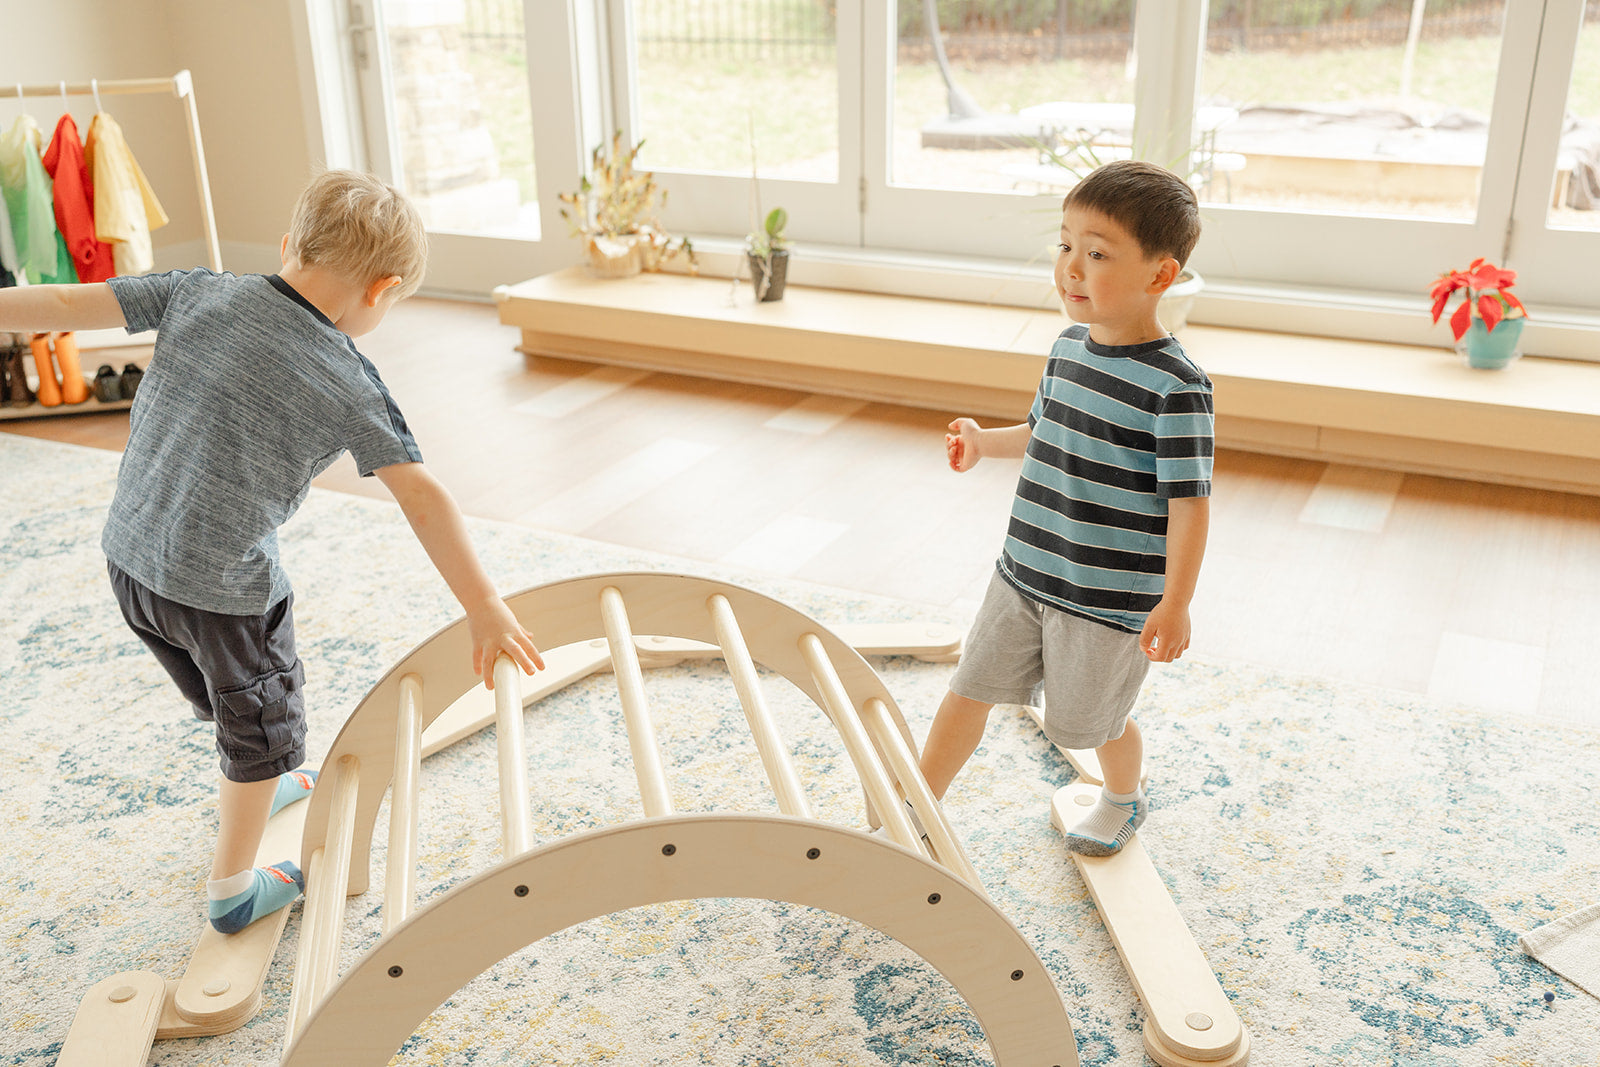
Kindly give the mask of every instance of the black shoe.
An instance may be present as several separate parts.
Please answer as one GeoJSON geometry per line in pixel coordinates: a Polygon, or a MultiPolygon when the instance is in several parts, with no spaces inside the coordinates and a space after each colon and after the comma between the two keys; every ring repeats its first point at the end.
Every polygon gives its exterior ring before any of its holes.
{"type": "Polygon", "coordinates": [[[120,380],[118,374],[111,365],[101,365],[96,374],[93,381],[93,391],[97,400],[106,403],[116,402],[122,399],[120,380]]]}
{"type": "Polygon", "coordinates": [[[127,363],[120,376],[120,388],[121,398],[130,400],[134,398],[142,381],[143,373],[140,367],[133,363],[127,363]]]}

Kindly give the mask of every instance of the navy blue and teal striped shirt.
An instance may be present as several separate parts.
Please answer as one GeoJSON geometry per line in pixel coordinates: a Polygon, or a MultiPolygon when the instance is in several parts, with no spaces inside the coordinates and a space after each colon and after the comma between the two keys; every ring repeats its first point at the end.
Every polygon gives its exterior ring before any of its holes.
{"type": "Polygon", "coordinates": [[[1088,326],[1076,323],[1061,334],[1052,349],[1028,420],[1031,428],[999,570],[1022,593],[1038,602],[1135,634],[1163,595],[1168,500],[1210,495],[1213,457],[1212,383],[1172,337],[1132,346],[1105,346],[1088,339],[1088,326]]]}

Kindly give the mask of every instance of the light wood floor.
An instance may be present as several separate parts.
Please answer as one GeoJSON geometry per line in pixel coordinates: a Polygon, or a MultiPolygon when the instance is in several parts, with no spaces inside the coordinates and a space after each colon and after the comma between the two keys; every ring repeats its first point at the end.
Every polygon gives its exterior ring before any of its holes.
{"type": "MultiPolygon", "coordinates": [[[[944,466],[942,432],[954,414],[811,396],[787,390],[615,369],[518,354],[516,330],[500,326],[490,306],[415,299],[400,305],[361,347],[380,369],[417,435],[427,461],[469,514],[961,610],[976,606],[1003,535],[1017,465],[995,462],[958,476],[944,466]]],[[[1600,499],[1227,451],[1218,454],[1211,538],[1194,612],[1193,656],[1365,683],[1548,719],[1600,724],[1600,499]]],[[[125,413],[7,421],[0,430],[115,450],[127,442],[125,413]]],[[[382,497],[381,484],[357,477],[346,457],[318,479],[323,488],[382,497]]]]}

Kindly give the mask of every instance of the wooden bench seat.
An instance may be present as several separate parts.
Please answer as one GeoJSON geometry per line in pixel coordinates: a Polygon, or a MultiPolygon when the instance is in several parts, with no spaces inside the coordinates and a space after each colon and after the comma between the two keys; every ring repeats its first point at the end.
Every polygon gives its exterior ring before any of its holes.
{"type": "MultiPolygon", "coordinates": [[[[501,321],[521,328],[523,352],[764,384],[924,407],[994,419],[1025,418],[1050,344],[1067,322],[1059,311],[791,286],[780,302],[756,305],[745,282],[664,273],[601,281],[573,267],[496,291],[501,321]]],[[[1526,357],[1505,371],[1472,371],[1447,347],[1388,344],[1191,325],[1181,333],[1186,347],[1216,383],[1217,443],[1224,447],[1600,495],[1600,364],[1526,357]]]]}

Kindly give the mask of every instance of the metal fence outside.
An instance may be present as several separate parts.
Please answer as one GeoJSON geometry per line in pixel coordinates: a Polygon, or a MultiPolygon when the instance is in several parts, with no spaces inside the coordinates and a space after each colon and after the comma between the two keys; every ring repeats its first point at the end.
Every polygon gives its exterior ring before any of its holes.
{"type": "MultiPolygon", "coordinates": [[[[830,62],[835,49],[835,0],[634,0],[631,11],[636,47],[641,58],[752,62],[830,62]]],[[[1003,62],[1122,56],[1132,44],[1132,4],[1119,0],[938,0],[940,32],[948,56],[967,62],[1003,62]]],[[[1210,50],[1324,50],[1403,44],[1409,25],[1412,0],[1219,0],[1212,5],[1207,44],[1210,50]]],[[[1421,28],[1425,40],[1500,33],[1506,0],[1431,0],[1421,28]]],[[[522,50],[522,0],[464,0],[467,16],[462,38],[471,48],[522,50]]],[[[927,31],[922,0],[898,0],[899,57],[904,61],[933,61],[932,40],[927,31]]],[[[1600,0],[1588,0],[1589,19],[1595,19],[1600,0]]]]}

